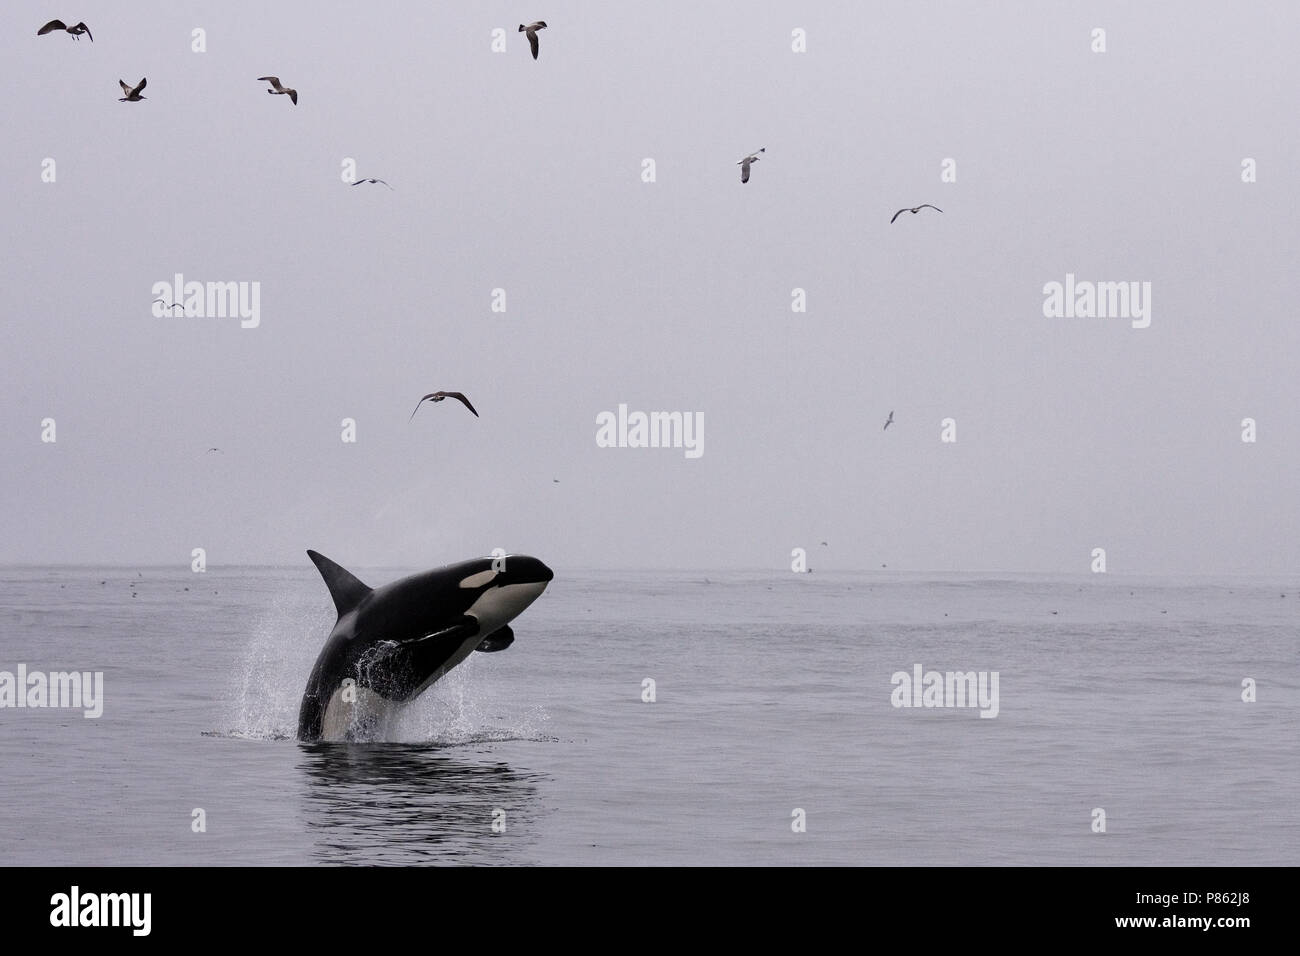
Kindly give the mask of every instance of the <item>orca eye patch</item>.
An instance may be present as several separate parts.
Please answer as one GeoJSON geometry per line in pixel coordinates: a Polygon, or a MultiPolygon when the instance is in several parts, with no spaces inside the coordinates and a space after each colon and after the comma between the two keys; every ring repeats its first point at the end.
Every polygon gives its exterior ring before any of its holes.
{"type": "Polygon", "coordinates": [[[461,588],[471,589],[483,586],[489,583],[494,579],[498,572],[492,569],[488,569],[483,571],[470,575],[460,581],[458,586],[461,588]]]}

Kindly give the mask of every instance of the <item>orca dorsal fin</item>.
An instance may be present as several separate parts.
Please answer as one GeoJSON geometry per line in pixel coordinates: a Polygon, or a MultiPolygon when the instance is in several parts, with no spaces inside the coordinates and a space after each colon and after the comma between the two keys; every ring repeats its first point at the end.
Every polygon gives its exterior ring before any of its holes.
{"type": "Polygon", "coordinates": [[[360,602],[372,589],[359,580],[356,576],[328,558],[312,550],[308,550],[307,554],[321,574],[335,604],[340,618],[357,606],[360,602]]]}

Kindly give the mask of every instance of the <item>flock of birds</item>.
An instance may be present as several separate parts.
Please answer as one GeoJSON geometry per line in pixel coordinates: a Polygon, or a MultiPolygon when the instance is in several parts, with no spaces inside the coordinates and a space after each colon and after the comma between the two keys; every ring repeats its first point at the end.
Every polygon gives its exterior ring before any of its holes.
{"type": "MultiPolygon", "coordinates": [[[[37,30],[37,37],[60,31],[68,33],[75,41],[84,33],[93,43],[93,34],[83,21],[70,26],[60,19],[53,19],[37,30]]],[[[456,399],[478,418],[478,413],[462,392],[438,391],[423,396],[417,404],[415,412],[426,402],[440,402],[448,398],[456,399]]],[[[258,77],[258,81],[269,83],[268,94],[288,96],[294,107],[298,102],[298,89],[285,87],[279,77],[269,75],[258,77]]],[[[526,25],[520,24],[517,31],[526,34],[533,59],[538,59],[539,52],[538,32],[547,28],[546,22],[539,20],[526,25]]],[[[131,86],[119,78],[119,83],[124,95],[118,98],[122,102],[138,102],[147,98],[141,94],[147,84],[147,78],[142,78],[137,85],[131,86]]],[[[767,147],[763,147],[745,156],[737,163],[741,168],[741,184],[749,183],[752,165],[760,160],[767,147]]],[[[937,206],[926,203],[917,206],[900,208],[889,221],[892,225],[904,211],[916,214],[925,207],[943,213],[937,206]]],[[[393,191],[392,185],[382,179],[371,177],[356,180],[350,184],[355,187],[364,184],[381,184],[393,191]]],[[[885,431],[894,420],[892,409],[884,426],[885,431]]],[[[167,310],[182,307],[177,302],[164,305],[167,310]]],[[[154,302],[166,302],[162,298],[154,302]]],[[[414,418],[414,411],[408,422],[414,418]]]]}

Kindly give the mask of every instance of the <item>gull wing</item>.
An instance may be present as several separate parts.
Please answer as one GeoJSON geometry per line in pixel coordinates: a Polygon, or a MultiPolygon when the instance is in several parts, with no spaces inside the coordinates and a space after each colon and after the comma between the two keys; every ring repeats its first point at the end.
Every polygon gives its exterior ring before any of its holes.
{"type": "Polygon", "coordinates": [[[457,392],[447,392],[443,394],[447,397],[456,399],[465,405],[465,407],[473,413],[475,417],[479,417],[477,412],[464,394],[457,392]]]}

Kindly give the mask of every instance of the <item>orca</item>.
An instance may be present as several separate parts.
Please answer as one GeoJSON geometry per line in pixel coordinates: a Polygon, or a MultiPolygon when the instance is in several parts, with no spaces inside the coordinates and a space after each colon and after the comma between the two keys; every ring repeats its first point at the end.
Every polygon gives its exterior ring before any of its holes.
{"type": "Polygon", "coordinates": [[[347,570],[315,551],[307,550],[335,601],[338,619],[313,667],[301,702],[297,737],[302,741],[371,739],[396,706],[413,700],[474,651],[497,652],[510,646],[515,636],[508,624],[540,596],[554,576],[552,570],[534,556],[512,555],[479,558],[430,570],[372,589],[347,570]]]}

